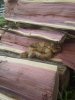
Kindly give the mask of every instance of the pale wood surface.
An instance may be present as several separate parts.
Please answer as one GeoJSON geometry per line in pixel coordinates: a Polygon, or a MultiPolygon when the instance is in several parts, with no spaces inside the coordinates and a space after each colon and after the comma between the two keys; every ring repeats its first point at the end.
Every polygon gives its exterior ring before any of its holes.
{"type": "Polygon", "coordinates": [[[12,52],[20,54],[24,52],[23,50],[19,49],[18,50],[15,46],[15,48],[11,46],[0,43],[0,50],[3,50],[12,52]]]}
{"type": "Polygon", "coordinates": [[[5,31],[7,31],[17,33],[15,34],[20,35],[27,37],[35,38],[38,39],[36,38],[43,39],[44,39],[56,42],[63,42],[66,36],[66,33],[62,31],[52,30],[43,30],[37,29],[39,30],[31,29],[9,29],[5,31]]]}
{"type": "MultiPolygon", "coordinates": [[[[58,29],[70,30],[74,30],[75,32],[75,26],[69,25],[70,26],[67,25],[57,24],[53,23],[55,24],[51,23],[44,23],[43,21],[43,23],[29,20],[27,20],[23,19],[25,20],[19,19],[13,18],[15,19],[11,18],[4,18],[8,21],[12,21],[22,23],[26,23],[36,25],[44,26],[58,29]]],[[[72,21],[71,23],[73,23],[72,21]]],[[[67,22],[67,21],[66,20],[66,22],[67,22]]],[[[22,34],[23,34],[23,33],[22,32],[22,34]]]]}
{"type": "Polygon", "coordinates": [[[44,63],[38,62],[27,60],[20,59],[8,57],[4,56],[0,56],[0,61],[4,61],[16,63],[17,65],[17,63],[20,64],[31,65],[32,67],[45,69],[48,70],[58,71],[57,70],[57,65],[52,65],[44,63]]]}
{"type": "Polygon", "coordinates": [[[0,93],[0,100],[18,100],[16,99],[12,98],[2,93],[0,93]]]}

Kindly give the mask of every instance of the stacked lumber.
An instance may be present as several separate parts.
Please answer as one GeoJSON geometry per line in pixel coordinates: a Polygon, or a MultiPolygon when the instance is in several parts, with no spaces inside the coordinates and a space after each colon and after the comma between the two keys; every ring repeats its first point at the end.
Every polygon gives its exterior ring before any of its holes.
{"type": "MultiPolygon", "coordinates": [[[[13,6],[11,2],[10,3],[6,3],[6,11],[5,16],[6,14],[5,19],[9,22],[11,23],[14,22],[17,24],[24,24],[22,26],[26,26],[25,25],[27,24],[31,24],[35,26],[35,25],[47,27],[52,27],[60,29],[69,30],[75,30],[74,18],[74,14],[75,8],[73,3],[46,3],[42,2],[44,3],[37,2],[39,3],[34,2],[36,3],[28,2],[29,3],[23,1],[19,1],[15,2],[17,3],[13,2],[13,6]],[[25,9],[24,11],[22,10],[25,9]]],[[[42,32],[39,30],[30,29],[30,26],[29,29],[24,28],[23,30],[21,29],[17,29],[19,30],[12,29],[12,31],[22,35],[24,36],[33,37],[43,38],[49,40],[55,41],[56,43],[55,36],[57,40],[59,35],[60,36],[59,34],[58,36],[55,34],[59,33],[61,34],[61,38],[57,41],[60,42],[61,40],[65,41],[62,39],[64,36],[64,32],[63,32],[56,30],[52,29],[51,32],[49,29],[50,38],[49,35],[47,36],[46,30],[42,31],[42,32]],[[57,32],[54,32],[55,30],[57,32]],[[46,34],[46,36],[43,35],[46,34]],[[52,36],[51,34],[52,32],[52,36]],[[63,33],[63,37],[62,35],[63,33]],[[54,36],[53,34],[54,33],[54,36]]],[[[28,49],[30,53],[30,50],[34,50],[32,49],[28,49]]],[[[18,26],[21,27],[21,26],[21,25],[18,26]]],[[[11,30],[10,28],[9,30],[11,30]]]]}
{"type": "Polygon", "coordinates": [[[54,55],[55,54],[61,51],[61,48],[60,43],[64,43],[63,42],[65,38],[66,37],[64,32],[61,31],[60,33],[58,30],[52,30],[48,31],[31,29],[18,29],[16,30],[12,29],[11,28],[12,32],[5,32],[5,34],[1,37],[1,41],[3,42],[7,42],[17,44],[25,47],[26,48],[24,53],[22,53],[21,57],[24,58],[35,58],[33,57],[38,58],[44,60],[48,59],[48,60],[52,58],[54,55]],[[20,32],[20,34],[13,34],[13,32],[15,32],[19,33],[20,32]],[[21,34],[22,33],[23,31],[23,34],[21,34]],[[18,36],[21,35],[23,36],[18,36]]]}
{"type": "Polygon", "coordinates": [[[5,2],[6,8],[5,15],[6,25],[0,31],[0,87],[4,87],[4,89],[12,91],[18,95],[25,97],[19,100],[57,100],[58,90],[59,88],[62,92],[68,85],[70,75],[69,68],[71,68],[75,71],[75,47],[74,49],[75,44],[75,40],[69,39],[75,37],[75,4],[73,3],[62,3],[38,2],[34,2],[34,0],[32,2],[20,0],[7,0],[9,1],[5,2]]]}

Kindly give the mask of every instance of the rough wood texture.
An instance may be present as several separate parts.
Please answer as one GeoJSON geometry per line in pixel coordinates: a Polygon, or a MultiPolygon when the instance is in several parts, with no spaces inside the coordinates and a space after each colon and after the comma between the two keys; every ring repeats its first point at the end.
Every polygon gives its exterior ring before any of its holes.
{"type": "MultiPolygon", "coordinates": [[[[21,55],[22,58],[37,58],[42,60],[48,60],[51,58],[57,53],[61,51],[61,46],[52,42],[40,39],[34,38],[32,37],[32,38],[29,38],[29,37],[22,37],[22,36],[18,36],[18,35],[7,32],[4,34],[3,37],[1,38],[1,41],[3,41],[3,42],[6,41],[6,42],[10,42],[10,43],[18,44],[24,46],[26,49],[25,49],[25,52],[22,53],[22,55],[21,55]]],[[[24,30],[27,35],[27,31],[28,33],[33,34],[35,35],[37,33],[38,36],[40,34],[42,35],[42,34],[46,36],[44,32],[43,33],[41,33],[41,31],[38,31],[38,30],[30,30],[28,29],[28,30],[24,30]],[[36,32],[34,33],[34,32],[36,32]],[[44,34],[43,34],[44,33],[44,34]]],[[[53,33],[50,34],[48,33],[49,36],[53,36],[54,37],[56,36],[58,38],[57,40],[59,40],[60,37],[61,37],[61,35],[63,36],[64,34],[59,34],[59,33],[57,33],[57,31],[55,32],[55,31],[52,31],[53,33]],[[56,35],[54,35],[54,32],[57,33],[56,35]],[[59,34],[58,36],[57,34],[59,34]]],[[[16,50],[12,49],[12,50],[14,50],[14,53],[16,50]]],[[[17,50],[17,53],[18,53],[18,50],[17,50]]],[[[4,48],[7,49],[7,48],[4,48]]],[[[1,49],[1,47],[0,48],[1,49]]],[[[10,51],[10,49],[9,50],[10,51]]],[[[58,42],[57,42],[58,43],[58,42]]],[[[3,48],[3,47],[2,48],[3,48]]],[[[19,54],[20,54],[20,53],[19,54]]]]}
{"type": "Polygon", "coordinates": [[[29,44],[31,44],[35,42],[36,42],[40,41],[38,42],[46,41],[51,41],[57,43],[63,43],[66,37],[66,34],[64,32],[56,30],[45,30],[47,31],[43,30],[29,29],[20,29],[14,30],[16,29],[10,29],[11,32],[5,32],[5,34],[3,35],[1,40],[3,41],[7,40],[6,41],[12,42],[16,44],[21,44],[19,45],[24,44],[22,45],[26,46],[24,45],[29,46],[29,44]]]}
{"type": "Polygon", "coordinates": [[[40,29],[28,29],[30,28],[26,29],[18,28],[20,29],[9,29],[5,31],[8,31],[9,34],[9,32],[12,33],[10,32],[15,33],[18,35],[24,36],[27,37],[40,38],[39,40],[43,39],[55,42],[59,42],[60,43],[64,42],[65,37],[66,39],[66,35],[67,33],[66,32],[52,29],[42,29],[44,30],[40,29]]]}
{"type": "Polygon", "coordinates": [[[44,41],[45,40],[32,38],[20,36],[12,33],[11,32],[7,32],[2,36],[1,41],[5,42],[3,41],[16,44],[26,47],[27,47],[33,43],[40,42],[44,41]]]}
{"type": "Polygon", "coordinates": [[[28,49],[26,48],[23,46],[22,46],[15,44],[7,42],[1,41],[0,46],[0,55],[12,57],[20,58],[20,55],[28,49]]]}
{"type": "Polygon", "coordinates": [[[57,66],[56,65],[52,65],[46,64],[30,61],[18,59],[8,58],[10,57],[5,57],[5,58],[0,56],[0,60],[4,62],[1,62],[0,65],[0,85],[4,86],[13,90],[17,92],[18,92],[23,95],[28,99],[25,100],[39,100],[37,99],[42,100],[57,100],[58,84],[57,66]]]}
{"type": "Polygon", "coordinates": [[[59,85],[60,83],[59,87],[60,91],[62,91],[63,92],[68,86],[70,78],[70,71],[67,67],[67,66],[60,64],[59,68],[58,66],[59,76],[59,85]]]}
{"type": "Polygon", "coordinates": [[[62,53],[60,55],[61,59],[62,59],[64,64],[65,64],[74,70],[75,70],[75,40],[73,41],[69,41],[69,42],[64,44],[64,47],[62,53]]]}
{"type": "Polygon", "coordinates": [[[13,44],[0,43],[0,50],[2,50],[11,52],[20,54],[24,52],[25,50],[25,48],[21,46],[13,44]]]}
{"type": "Polygon", "coordinates": [[[62,52],[58,54],[52,59],[50,59],[57,62],[61,62],[66,65],[70,68],[74,70],[75,70],[75,40],[73,39],[66,41],[63,45],[63,47],[62,52]]]}
{"type": "Polygon", "coordinates": [[[17,100],[26,100],[24,96],[19,94],[20,93],[17,93],[14,91],[6,87],[0,85],[0,93],[3,95],[3,96],[1,96],[0,100],[1,98],[1,100],[8,100],[10,97],[10,100],[14,99],[17,100]],[[5,98],[2,99],[2,98],[4,95],[5,98]],[[8,99],[6,99],[6,98],[7,98],[8,99]]]}
{"type": "Polygon", "coordinates": [[[71,22],[75,21],[74,19],[75,17],[75,3],[47,3],[41,2],[43,3],[38,2],[37,4],[37,2],[31,3],[27,2],[29,3],[20,0],[20,1],[17,2],[19,3],[13,3],[15,4],[10,3],[6,3],[6,17],[9,18],[13,19],[13,20],[17,19],[15,20],[21,20],[22,22],[31,23],[35,24],[48,26],[53,27],[66,29],[70,29],[75,30],[75,25],[71,23],[72,24],[66,23],[64,22],[67,21],[73,21],[71,22]]]}

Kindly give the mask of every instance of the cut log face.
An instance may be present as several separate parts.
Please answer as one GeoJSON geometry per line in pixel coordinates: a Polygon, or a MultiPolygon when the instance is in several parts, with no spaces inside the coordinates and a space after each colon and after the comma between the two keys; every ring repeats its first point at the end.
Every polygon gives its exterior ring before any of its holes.
{"type": "Polygon", "coordinates": [[[75,70],[75,40],[70,40],[72,41],[69,41],[65,43],[64,43],[63,47],[64,45],[62,52],[56,55],[55,58],[53,58],[54,61],[58,61],[61,62],[66,65],[70,68],[74,70],[75,70]]]}
{"type": "Polygon", "coordinates": [[[60,54],[60,58],[61,58],[64,64],[65,64],[72,69],[75,70],[75,40],[64,44],[64,47],[62,53],[60,54]]]}
{"type": "Polygon", "coordinates": [[[18,21],[24,23],[24,22],[26,23],[30,23],[44,26],[48,26],[56,28],[59,28],[71,30],[75,30],[75,25],[71,23],[67,23],[65,22],[72,21],[70,22],[75,22],[75,3],[47,3],[41,2],[43,3],[37,2],[32,3],[28,2],[25,2],[21,0],[19,1],[17,2],[19,3],[13,3],[15,4],[9,3],[11,4],[7,3],[6,4],[6,18],[7,20],[11,20],[16,22],[18,21]]]}
{"type": "Polygon", "coordinates": [[[20,94],[24,95],[27,99],[28,100],[45,100],[43,99],[50,100],[57,100],[58,84],[57,66],[55,65],[44,64],[39,62],[29,61],[27,60],[15,59],[7,57],[1,57],[0,55],[0,58],[1,62],[3,58],[3,62],[1,63],[0,64],[0,85],[4,86],[13,90],[20,93],[20,94]]]}

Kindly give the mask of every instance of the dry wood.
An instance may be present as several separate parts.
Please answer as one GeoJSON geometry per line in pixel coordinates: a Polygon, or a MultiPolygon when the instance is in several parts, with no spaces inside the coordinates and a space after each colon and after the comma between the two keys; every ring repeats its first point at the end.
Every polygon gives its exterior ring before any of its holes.
{"type": "Polygon", "coordinates": [[[57,69],[57,65],[53,65],[39,62],[33,61],[22,59],[13,58],[4,56],[0,56],[0,61],[5,61],[14,63],[19,64],[31,65],[32,67],[39,68],[43,69],[56,71],[57,69]]]}
{"type": "Polygon", "coordinates": [[[66,25],[58,24],[49,23],[45,23],[35,22],[30,20],[26,20],[18,19],[20,20],[16,19],[10,18],[4,18],[8,21],[12,21],[21,23],[25,23],[37,25],[43,26],[50,27],[58,29],[69,30],[75,30],[75,27],[71,25],[70,26],[66,25]]]}
{"type": "Polygon", "coordinates": [[[66,37],[66,33],[62,32],[63,31],[51,30],[42,30],[38,29],[40,30],[30,29],[8,29],[8,30],[4,28],[2,29],[8,31],[6,32],[17,33],[15,34],[19,35],[32,38],[36,38],[39,39],[37,38],[41,39],[55,42],[62,43],[63,43],[66,37]]]}
{"type": "Polygon", "coordinates": [[[39,97],[39,100],[43,100],[45,98],[48,100],[57,100],[58,86],[58,78],[57,69],[57,65],[47,64],[39,62],[32,61],[19,59],[15,59],[13,58],[0,56],[0,60],[4,62],[0,63],[0,81],[1,85],[13,90],[14,91],[19,93],[20,94],[21,94],[27,98],[26,100],[38,100],[39,97]]]}
{"type": "Polygon", "coordinates": [[[11,52],[20,54],[24,52],[24,51],[19,49],[13,48],[10,46],[4,45],[0,43],[0,50],[11,52]]]}
{"type": "Polygon", "coordinates": [[[31,36],[30,33],[26,33],[19,30],[12,29],[8,29],[7,31],[12,32],[14,32],[18,34],[19,35],[30,37],[31,36]]]}
{"type": "Polygon", "coordinates": [[[66,23],[75,25],[75,22],[71,21],[66,21],[63,23],[66,23]]]}
{"type": "Polygon", "coordinates": [[[0,100],[18,100],[16,99],[12,98],[2,93],[0,93],[0,100]]]}
{"type": "Polygon", "coordinates": [[[53,58],[49,60],[52,60],[50,61],[58,62],[62,63],[62,59],[58,58],[53,58]]]}

